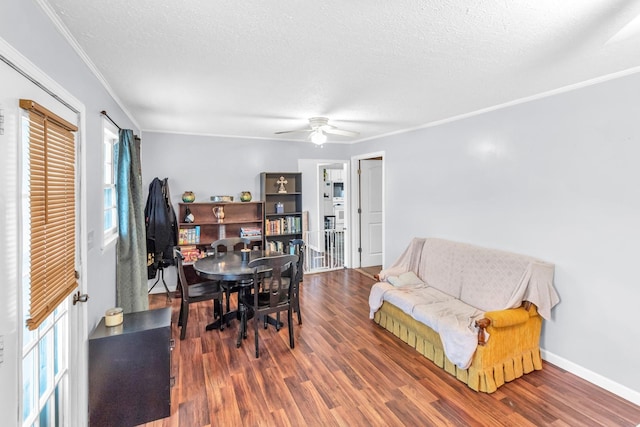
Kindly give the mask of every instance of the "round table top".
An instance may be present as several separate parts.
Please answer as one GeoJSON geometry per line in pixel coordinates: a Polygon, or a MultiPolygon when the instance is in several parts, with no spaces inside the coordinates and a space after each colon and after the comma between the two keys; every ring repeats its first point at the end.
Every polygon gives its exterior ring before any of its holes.
{"type": "MultiPolygon", "coordinates": [[[[279,252],[259,250],[253,250],[249,252],[249,257],[248,261],[242,261],[241,251],[227,252],[223,252],[207,256],[196,261],[193,266],[195,271],[201,276],[211,280],[215,280],[234,281],[252,278],[254,269],[248,266],[249,262],[255,259],[267,256],[283,255],[279,252]]],[[[271,269],[266,266],[258,266],[258,272],[266,272],[271,269]]]]}

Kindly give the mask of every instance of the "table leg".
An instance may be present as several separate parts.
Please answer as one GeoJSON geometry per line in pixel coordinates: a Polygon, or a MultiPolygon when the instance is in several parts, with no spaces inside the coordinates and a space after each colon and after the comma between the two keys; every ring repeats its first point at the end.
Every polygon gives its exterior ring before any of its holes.
{"type": "Polygon", "coordinates": [[[278,319],[274,319],[274,318],[270,316],[266,316],[266,322],[276,327],[276,328],[279,332],[280,328],[285,324],[283,322],[279,320],[279,316],[278,315],[278,319]]]}
{"type": "Polygon", "coordinates": [[[207,331],[215,329],[220,329],[221,323],[224,322],[225,324],[229,322],[229,320],[240,319],[240,314],[237,310],[235,311],[227,312],[221,317],[217,319],[213,322],[207,325],[206,328],[207,331]]]}
{"type": "Polygon", "coordinates": [[[245,327],[246,321],[246,310],[245,310],[241,307],[239,307],[240,312],[241,314],[240,318],[240,322],[237,339],[236,346],[238,349],[241,345],[243,336],[243,331],[245,327]]]}

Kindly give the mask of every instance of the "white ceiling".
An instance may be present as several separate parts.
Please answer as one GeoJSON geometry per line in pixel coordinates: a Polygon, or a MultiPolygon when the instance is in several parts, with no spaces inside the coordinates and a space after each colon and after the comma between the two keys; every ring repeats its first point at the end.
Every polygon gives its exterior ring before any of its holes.
{"type": "MultiPolygon", "coordinates": [[[[125,110],[143,131],[214,135],[274,139],[305,139],[305,134],[273,135],[277,131],[306,127],[309,116],[328,116],[331,124],[361,133],[357,141],[412,129],[518,101],[639,67],[640,27],[640,2],[635,0],[393,0],[327,0],[191,0],[187,1],[145,0],[38,0],[103,81],[125,110]]],[[[348,142],[350,138],[330,136],[329,142],[348,142]]]]}

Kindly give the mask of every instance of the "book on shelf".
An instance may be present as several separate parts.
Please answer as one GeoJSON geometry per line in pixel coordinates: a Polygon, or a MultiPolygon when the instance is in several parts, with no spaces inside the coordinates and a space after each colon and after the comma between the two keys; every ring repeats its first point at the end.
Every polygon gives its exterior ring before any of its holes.
{"type": "Polygon", "coordinates": [[[267,250],[272,251],[280,252],[284,252],[284,243],[280,241],[267,241],[267,250]]]}
{"type": "Polygon", "coordinates": [[[293,234],[298,234],[302,232],[301,218],[298,216],[288,216],[280,218],[272,219],[267,219],[265,223],[265,234],[268,236],[272,235],[293,234]]]}
{"type": "Polygon", "coordinates": [[[192,228],[179,228],[178,243],[179,245],[200,244],[200,226],[196,226],[192,228]]]}

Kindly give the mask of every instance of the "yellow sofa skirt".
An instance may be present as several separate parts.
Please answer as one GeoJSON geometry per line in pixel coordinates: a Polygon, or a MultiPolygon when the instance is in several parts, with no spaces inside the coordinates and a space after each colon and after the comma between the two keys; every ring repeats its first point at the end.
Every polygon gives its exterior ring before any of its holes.
{"type": "Polygon", "coordinates": [[[524,307],[485,313],[485,317],[491,320],[491,325],[486,329],[490,336],[486,345],[478,346],[469,369],[461,369],[446,358],[439,335],[435,331],[424,324],[417,321],[392,304],[385,301],[374,317],[375,322],[389,331],[440,367],[476,391],[490,393],[494,392],[505,383],[513,380],[533,371],[542,369],[539,345],[542,319],[533,305],[527,311],[524,307]]]}

